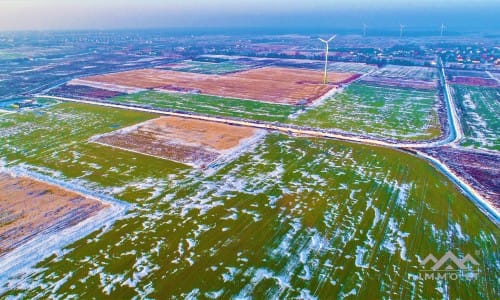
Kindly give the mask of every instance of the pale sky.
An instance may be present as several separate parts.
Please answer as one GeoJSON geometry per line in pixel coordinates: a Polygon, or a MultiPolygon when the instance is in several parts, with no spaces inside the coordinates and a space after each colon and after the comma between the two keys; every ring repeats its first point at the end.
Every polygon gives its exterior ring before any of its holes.
{"type": "Polygon", "coordinates": [[[500,27],[496,15],[500,10],[500,1],[486,0],[457,0],[453,1],[435,0],[417,0],[413,1],[395,0],[301,0],[255,0],[249,1],[227,0],[89,0],[82,1],[70,0],[0,0],[0,30],[94,29],[147,28],[191,27],[237,27],[310,26],[329,26],[333,27],[356,26],[360,23],[369,23],[374,26],[391,26],[400,22],[416,26],[445,22],[466,26],[500,27]]]}

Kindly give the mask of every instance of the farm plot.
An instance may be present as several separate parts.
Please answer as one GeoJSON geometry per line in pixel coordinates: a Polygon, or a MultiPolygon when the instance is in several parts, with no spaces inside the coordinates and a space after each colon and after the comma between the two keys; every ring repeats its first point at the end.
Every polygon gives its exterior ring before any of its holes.
{"type": "Polygon", "coordinates": [[[362,63],[358,63],[336,62],[331,62],[333,63],[329,63],[328,67],[329,71],[340,72],[356,73],[360,74],[364,74],[376,71],[378,67],[374,65],[370,65],[362,63]]]}
{"type": "MultiPolygon", "coordinates": [[[[233,74],[230,76],[246,79],[254,79],[270,81],[285,82],[292,82],[298,84],[304,83],[311,84],[321,84],[323,76],[321,75],[324,73],[313,70],[293,68],[265,67],[261,68],[244,71],[233,74]]],[[[336,84],[346,83],[356,78],[356,74],[350,73],[342,73],[328,72],[328,79],[329,83],[336,84]]]]}
{"type": "Polygon", "coordinates": [[[367,84],[383,86],[405,88],[417,89],[428,90],[435,90],[437,87],[437,81],[425,81],[404,79],[383,77],[371,76],[364,76],[360,81],[367,84]]]}
{"type": "MultiPolygon", "coordinates": [[[[324,69],[324,62],[319,60],[297,59],[273,59],[270,65],[278,67],[296,68],[300,68],[316,70],[320,71],[324,69]]],[[[335,72],[357,74],[363,74],[371,72],[378,68],[375,66],[369,65],[362,63],[332,62],[330,62],[328,65],[329,72],[335,72]]]]}
{"type": "Polygon", "coordinates": [[[0,49],[0,60],[4,60],[23,59],[37,57],[45,57],[51,55],[56,55],[67,52],[69,50],[71,50],[70,47],[43,47],[21,46],[19,47],[0,49]]]}
{"type": "Polygon", "coordinates": [[[92,141],[103,144],[171,160],[198,167],[204,168],[223,155],[229,153],[242,146],[257,135],[258,130],[252,128],[236,126],[206,121],[173,117],[163,117],[152,120],[107,134],[93,137],[92,141]]]}
{"type": "Polygon", "coordinates": [[[499,86],[498,79],[494,77],[493,73],[482,71],[478,71],[460,70],[446,69],[446,74],[451,84],[460,84],[474,86],[495,87],[499,86]]]}
{"type": "Polygon", "coordinates": [[[138,154],[88,142],[89,138],[158,117],[157,115],[72,103],[62,103],[51,107],[33,111],[25,111],[3,116],[0,120],[0,165],[20,167],[66,181],[70,181],[89,189],[98,191],[106,187],[111,189],[117,198],[134,202],[140,200],[150,194],[155,194],[158,188],[169,186],[190,169],[184,165],[166,160],[138,154]]]}
{"type": "Polygon", "coordinates": [[[70,85],[66,84],[50,90],[47,94],[48,95],[69,98],[75,99],[98,100],[103,100],[117,96],[124,95],[125,93],[114,91],[98,88],[82,85],[70,85]]]}
{"type": "Polygon", "coordinates": [[[498,87],[499,85],[497,81],[497,80],[491,78],[471,77],[458,76],[454,76],[450,81],[451,84],[456,84],[473,86],[486,87],[498,87]]]}
{"type": "Polygon", "coordinates": [[[246,66],[242,64],[236,64],[231,61],[217,62],[210,62],[202,61],[188,60],[180,62],[168,64],[157,67],[159,69],[167,69],[176,71],[197,73],[208,74],[223,74],[241,71],[249,68],[252,66],[246,66]]]}
{"type": "Polygon", "coordinates": [[[497,259],[498,229],[440,173],[418,158],[397,151],[335,141],[293,138],[271,133],[266,141],[210,177],[191,174],[191,178],[137,203],[130,216],[104,231],[95,233],[72,245],[64,256],[48,258],[40,264],[40,269],[24,283],[5,295],[23,298],[134,298],[344,298],[352,296],[360,298],[452,298],[484,299],[496,297],[498,276],[497,259]],[[431,253],[440,258],[449,250],[462,257],[468,252],[479,262],[480,274],[472,281],[459,274],[457,280],[426,280],[419,277],[421,260],[431,253]]]}
{"type": "Polygon", "coordinates": [[[462,146],[483,149],[495,150],[500,151],[500,132],[499,134],[500,122],[499,116],[500,108],[500,88],[496,88],[476,87],[460,85],[453,85],[452,87],[455,101],[458,109],[461,122],[465,137],[461,144],[462,146]]]}
{"type": "Polygon", "coordinates": [[[163,109],[177,110],[187,112],[192,112],[202,114],[239,118],[254,120],[284,122],[288,116],[298,111],[300,107],[294,106],[239,99],[227,98],[197,94],[162,92],[144,92],[135,94],[121,96],[110,99],[108,101],[119,103],[146,106],[163,109]]]}
{"type": "Polygon", "coordinates": [[[437,85],[438,74],[436,68],[400,66],[388,65],[372,73],[368,76],[363,77],[361,81],[366,83],[384,86],[392,86],[396,87],[420,89],[432,90],[436,89],[437,85]]]}
{"type": "Polygon", "coordinates": [[[30,240],[42,234],[53,234],[72,226],[96,214],[108,205],[96,199],[89,198],[71,191],[26,177],[14,177],[7,173],[0,172],[0,256],[20,247],[30,240]]]}
{"type": "Polygon", "coordinates": [[[83,86],[96,89],[97,90],[102,90],[120,93],[130,94],[144,91],[147,89],[130,86],[120,85],[111,83],[92,81],[81,79],[73,79],[66,84],[68,86],[83,86]]]}
{"type": "Polygon", "coordinates": [[[477,191],[495,207],[500,210],[500,171],[498,167],[500,164],[500,155],[482,152],[466,150],[462,148],[447,147],[427,148],[421,150],[443,162],[457,174],[467,181],[477,191]]]}
{"type": "Polygon", "coordinates": [[[478,71],[462,70],[446,69],[445,71],[448,79],[451,80],[455,77],[466,77],[481,78],[486,79],[490,78],[490,77],[487,72],[483,71],[478,71]]]}
{"type": "Polygon", "coordinates": [[[20,98],[16,99],[13,99],[0,101],[0,113],[11,113],[17,111],[21,109],[37,109],[56,104],[58,101],[52,99],[38,98],[29,99],[27,98],[20,98]]]}
{"type": "Polygon", "coordinates": [[[404,79],[426,81],[432,81],[438,79],[438,72],[436,68],[427,67],[407,66],[388,65],[379,69],[371,75],[378,77],[383,77],[399,79],[404,79]]]}
{"type": "MultiPolygon", "coordinates": [[[[80,80],[86,82],[94,82],[112,85],[127,86],[146,89],[156,88],[160,90],[197,93],[226,97],[237,98],[292,105],[304,102],[309,103],[331,90],[332,86],[321,84],[322,72],[302,69],[264,67],[257,69],[225,75],[210,75],[152,69],[145,69],[88,77],[80,80]]],[[[355,78],[356,74],[344,73],[329,73],[330,83],[344,83],[355,78]]]]}
{"type": "Polygon", "coordinates": [[[442,134],[439,116],[439,108],[441,104],[435,92],[429,91],[376,86],[359,83],[352,83],[342,92],[327,100],[320,106],[310,108],[289,122],[299,125],[329,129],[336,129],[348,132],[371,135],[380,138],[386,138],[398,140],[425,140],[437,138],[442,134]]]}
{"type": "Polygon", "coordinates": [[[23,54],[15,52],[15,51],[0,50],[0,60],[10,60],[19,59],[24,57],[23,54]]]}
{"type": "MultiPolygon", "coordinates": [[[[269,58],[263,58],[240,56],[212,55],[202,55],[197,58],[198,60],[218,62],[230,62],[233,64],[243,65],[249,68],[268,66],[295,68],[302,68],[316,70],[323,70],[324,65],[324,61],[305,59],[291,59],[269,58]]],[[[329,62],[329,71],[334,72],[349,73],[362,74],[371,72],[377,70],[377,66],[365,64],[366,63],[340,62],[329,62]]]]}

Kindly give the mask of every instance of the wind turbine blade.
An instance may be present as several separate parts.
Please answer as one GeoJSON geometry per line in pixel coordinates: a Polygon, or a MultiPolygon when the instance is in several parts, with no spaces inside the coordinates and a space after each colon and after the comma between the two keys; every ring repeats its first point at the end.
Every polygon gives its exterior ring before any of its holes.
{"type": "Polygon", "coordinates": [[[329,38],[327,42],[329,42],[333,40],[336,36],[335,34],[334,37],[333,35],[330,39],[329,38]]]}
{"type": "Polygon", "coordinates": [[[327,41],[321,38],[319,38],[320,41],[324,43],[329,43],[327,41]]]}

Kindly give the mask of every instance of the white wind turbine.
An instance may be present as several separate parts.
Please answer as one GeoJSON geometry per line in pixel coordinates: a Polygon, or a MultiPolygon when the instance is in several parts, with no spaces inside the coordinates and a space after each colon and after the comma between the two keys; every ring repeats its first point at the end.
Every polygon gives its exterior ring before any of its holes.
{"type": "Polygon", "coordinates": [[[400,24],[400,37],[404,36],[403,35],[404,29],[406,26],[402,24],[400,24]]]}
{"type": "Polygon", "coordinates": [[[325,43],[326,47],[325,56],[325,61],[324,72],[323,83],[326,84],[328,83],[327,73],[328,63],[329,41],[330,43],[336,36],[337,35],[333,35],[330,39],[326,40],[319,38],[320,41],[324,43],[325,43]]]}
{"type": "Polygon", "coordinates": [[[442,37],[444,34],[444,30],[445,32],[446,27],[444,23],[443,24],[442,22],[441,26],[440,30],[441,28],[440,36],[442,37]]]}
{"type": "Polygon", "coordinates": [[[363,36],[366,37],[366,35],[367,25],[365,24],[363,24],[363,36]]]}

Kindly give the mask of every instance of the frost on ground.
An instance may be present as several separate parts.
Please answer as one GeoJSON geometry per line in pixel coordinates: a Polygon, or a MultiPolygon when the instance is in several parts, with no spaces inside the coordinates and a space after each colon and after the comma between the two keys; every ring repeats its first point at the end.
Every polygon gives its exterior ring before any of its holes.
{"type": "Polygon", "coordinates": [[[1,188],[0,199],[0,293],[13,286],[25,276],[31,272],[31,268],[38,262],[53,253],[59,256],[63,254],[62,248],[75,241],[102,227],[110,224],[125,213],[129,205],[107,196],[96,198],[94,191],[86,194],[84,189],[67,183],[61,182],[50,177],[17,168],[12,169],[2,168],[0,172],[0,184],[1,188]]]}
{"type": "MultiPolygon", "coordinates": [[[[175,172],[165,169],[153,176],[152,182],[163,180],[164,190],[142,195],[143,199],[132,208],[126,219],[119,220],[105,231],[93,233],[76,244],[61,258],[44,261],[44,268],[18,285],[12,295],[28,297],[68,296],[74,294],[86,298],[125,295],[154,298],[169,295],[173,297],[226,298],[233,297],[326,298],[332,295],[340,297],[391,298],[413,295],[418,298],[439,298],[444,295],[435,282],[408,279],[419,272],[418,258],[424,257],[431,252],[437,255],[459,243],[461,251],[473,253],[481,248],[486,273],[477,281],[465,283],[461,280],[446,283],[454,295],[493,295],[492,286],[499,274],[495,266],[496,228],[446,180],[427,164],[400,152],[324,140],[294,139],[271,133],[265,141],[210,175],[185,171],[169,179],[175,172]]],[[[141,186],[130,176],[127,182],[140,192],[141,186]]]]}
{"type": "Polygon", "coordinates": [[[453,97],[457,107],[460,119],[464,132],[465,137],[461,144],[463,147],[474,148],[485,150],[493,150],[500,151],[500,134],[498,130],[500,123],[499,113],[500,109],[500,88],[477,87],[460,85],[453,85],[453,97]]]}
{"type": "Polygon", "coordinates": [[[162,117],[151,120],[109,133],[92,137],[91,141],[104,145],[155,157],[167,159],[203,169],[210,168],[215,165],[220,165],[224,161],[228,161],[230,157],[235,157],[248,146],[260,139],[265,132],[254,128],[231,125],[215,122],[175,117],[162,117]]]}
{"type": "Polygon", "coordinates": [[[386,138],[396,140],[425,140],[437,138],[441,135],[441,130],[438,112],[442,104],[435,91],[378,86],[364,83],[352,83],[346,88],[327,99],[317,106],[310,107],[289,122],[294,124],[327,129],[332,129],[373,136],[377,138],[386,138]]]}

